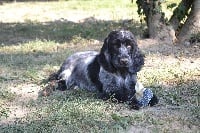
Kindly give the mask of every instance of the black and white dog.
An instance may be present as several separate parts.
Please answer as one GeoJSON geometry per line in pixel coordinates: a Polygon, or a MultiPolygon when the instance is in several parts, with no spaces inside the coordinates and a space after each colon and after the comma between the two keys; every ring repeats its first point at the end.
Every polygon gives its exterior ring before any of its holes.
{"type": "MultiPolygon", "coordinates": [[[[113,97],[122,102],[127,102],[131,104],[133,108],[137,109],[141,108],[135,96],[135,87],[137,80],[137,73],[141,68],[144,64],[144,55],[140,51],[137,45],[136,39],[133,34],[129,31],[121,30],[116,31],[112,31],[107,37],[104,41],[103,47],[101,49],[100,53],[93,51],[79,52],[74,54],[67,58],[63,64],[58,72],[58,79],[60,83],[65,83],[65,88],[68,89],[76,87],[87,90],[92,91],[98,92],[99,97],[103,99],[107,99],[113,97]]],[[[155,100],[150,102],[152,106],[157,103],[156,98],[152,98],[155,100]]]]}

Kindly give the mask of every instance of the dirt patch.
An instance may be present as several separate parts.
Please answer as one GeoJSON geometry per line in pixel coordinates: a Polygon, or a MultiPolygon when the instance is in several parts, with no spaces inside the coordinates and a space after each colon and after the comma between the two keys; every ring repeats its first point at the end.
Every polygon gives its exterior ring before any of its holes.
{"type": "Polygon", "coordinates": [[[16,101],[25,102],[31,100],[36,100],[38,97],[38,93],[42,88],[40,86],[33,84],[26,84],[22,85],[18,85],[17,87],[14,87],[10,88],[10,91],[15,94],[17,95],[16,100],[16,101]]]}
{"type": "Polygon", "coordinates": [[[31,108],[26,106],[30,101],[35,100],[38,98],[39,91],[42,89],[40,86],[33,84],[22,84],[24,85],[19,85],[15,87],[11,87],[10,90],[10,92],[15,94],[15,99],[11,101],[13,102],[8,102],[6,105],[9,110],[9,117],[8,117],[5,119],[0,121],[0,125],[3,124],[10,124],[14,122],[16,120],[24,117],[28,114],[36,110],[36,108],[32,107],[31,108]]]}

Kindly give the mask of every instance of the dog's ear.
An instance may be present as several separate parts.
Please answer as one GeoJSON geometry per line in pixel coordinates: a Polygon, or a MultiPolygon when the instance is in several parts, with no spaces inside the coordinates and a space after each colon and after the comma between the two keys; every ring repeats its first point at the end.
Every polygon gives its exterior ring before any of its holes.
{"type": "Polygon", "coordinates": [[[109,51],[109,37],[107,37],[104,41],[103,47],[101,48],[99,56],[99,60],[98,58],[100,65],[101,63],[101,67],[102,65],[104,69],[110,72],[114,73],[115,71],[115,69],[111,63],[111,57],[109,51]]]}
{"type": "Polygon", "coordinates": [[[130,68],[129,66],[129,70],[130,72],[136,74],[139,70],[140,72],[140,70],[144,64],[144,55],[139,49],[136,43],[136,47],[135,47],[131,56],[132,60],[132,64],[130,68]]]}

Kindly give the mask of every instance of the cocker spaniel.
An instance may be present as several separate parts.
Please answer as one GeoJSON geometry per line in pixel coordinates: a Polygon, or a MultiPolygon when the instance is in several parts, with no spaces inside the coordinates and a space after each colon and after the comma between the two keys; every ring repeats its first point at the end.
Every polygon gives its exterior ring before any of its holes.
{"type": "MultiPolygon", "coordinates": [[[[137,45],[136,40],[134,36],[130,31],[122,30],[116,30],[118,31],[113,31],[105,38],[103,46],[99,52],[92,51],[80,52],[74,54],[67,58],[63,64],[58,72],[58,80],[63,89],[63,82],[65,85],[65,89],[68,89],[76,87],[87,90],[97,92],[99,97],[103,99],[107,99],[111,97],[116,99],[121,102],[126,102],[132,105],[133,108],[138,109],[141,107],[136,98],[135,93],[135,87],[137,80],[137,73],[141,68],[144,64],[144,55],[140,51],[137,45]]],[[[154,105],[156,102],[154,97],[154,101],[150,101],[151,105],[154,105]]]]}

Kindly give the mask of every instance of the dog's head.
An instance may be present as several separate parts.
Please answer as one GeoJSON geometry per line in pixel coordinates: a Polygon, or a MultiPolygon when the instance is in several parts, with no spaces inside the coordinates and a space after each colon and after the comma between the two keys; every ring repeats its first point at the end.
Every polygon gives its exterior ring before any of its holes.
{"type": "Polygon", "coordinates": [[[130,31],[123,30],[119,30],[117,31],[112,31],[104,41],[103,47],[102,48],[100,52],[99,60],[100,64],[104,67],[104,69],[110,72],[115,72],[120,70],[124,71],[125,70],[131,73],[137,73],[141,68],[143,64],[144,66],[144,57],[139,50],[137,44],[136,40],[134,36],[130,31]]]}

